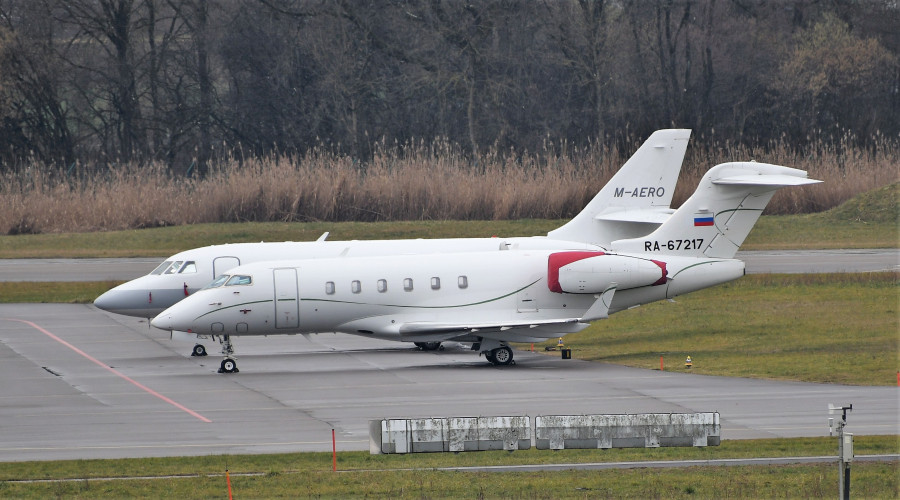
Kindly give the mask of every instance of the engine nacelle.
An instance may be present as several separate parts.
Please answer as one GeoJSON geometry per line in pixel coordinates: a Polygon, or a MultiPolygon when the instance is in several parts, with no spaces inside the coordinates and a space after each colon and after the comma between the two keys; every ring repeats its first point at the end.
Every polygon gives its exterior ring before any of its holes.
{"type": "Polygon", "coordinates": [[[617,283],[617,290],[665,284],[667,279],[666,263],[638,257],[592,252],[573,251],[550,254],[548,261],[548,286],[551,291],[559,293],[575,293],[592,294],[603,293],[613,283],[617,283]]]}
{"type": "Polygon", "coordinates": [[[706,260],[699,259],[697,264],[684,266],[681,271],[675,273],[668,283],[666,297],[672,298],[678,295],[689,293],[737,279],[745,275],[745,265],[743,261],[733,259],[715,260],[706,260]]]}

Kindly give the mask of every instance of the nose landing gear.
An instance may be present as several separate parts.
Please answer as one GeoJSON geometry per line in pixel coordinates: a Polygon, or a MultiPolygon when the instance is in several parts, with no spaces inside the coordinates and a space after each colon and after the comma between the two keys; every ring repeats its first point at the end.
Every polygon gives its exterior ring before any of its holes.
{"type": "Polygon", "coordinates": [[[221,340],[222,344],[222,353],[224,357],[220,365],[218,373],[237,373],[240,371],[237,367],[236,361],[233,356],[234,352],[233,346],[230,340],[230,335],[223,335],[221,340]]]}

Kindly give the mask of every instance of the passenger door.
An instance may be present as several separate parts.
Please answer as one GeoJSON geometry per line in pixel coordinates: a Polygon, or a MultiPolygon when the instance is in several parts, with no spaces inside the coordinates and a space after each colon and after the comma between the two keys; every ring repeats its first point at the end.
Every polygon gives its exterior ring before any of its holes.
{"type": "Polygon", "coordinates": [[[295,328],[299,326],[299,306],[297,270],[293,268],[273,269],[275,300],[275,316],[276,328],[295,328]]]}
{"type": "Polygon", "coordinates": [[[211,281],[231,269],[240,265],[240,261],[237,257],[229,256],[222,256],[214,259],[213,264],[213,276],[209,279],[211,281]]]}

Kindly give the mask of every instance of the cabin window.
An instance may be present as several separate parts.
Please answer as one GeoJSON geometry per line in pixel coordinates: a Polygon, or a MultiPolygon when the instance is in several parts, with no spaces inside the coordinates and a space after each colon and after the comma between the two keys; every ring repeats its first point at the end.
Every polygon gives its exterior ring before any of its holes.
{"type": "Polygon", "coordinates": [[[461,289],[465,289],[468,287],[468,283],[467,276],[463,275],[458,277],[458,287],[461,289]]]}
{"type": "Polygon", "coordinates": [[[379,279],[377,282],[377,288],[378,292],[383,293],[387,292],[387,281],[384,279],[379,279]]]}
{"type": "Polygon", "coordinates": [[[361,282],[358,280],[354,280],[351,284],[351,292],[357,294],[361,292],[361,282]]]}
{"type": "Polygon", "coordinates": [[[179,272],[179,274],[192,274],[197,272],[196,265],[194,261],[186,261],[184,265],[179,272]]]}
{"type": "Polygon", "coordinates": [[[403,287],[405,291],[409,292],[413,291],[413,279],[411,278],[405,278],[403,281],[403,287]]]}
{"type": "Polygon", "coordinates": [[[226,282],[225,286],[230,286],[249,285],[253,282],[251,276],[245,275],[234,275],[226,282]]]}
{"type": "Polygon", "coordinates": [[[431,280],[431,289],[436,290],[440,289],[440,278],[438,277],[432,277],[431,280]]]}
{"type": "Polygon", "coordinates": [[[332,281],[327,281],[325,285],[325,290],[326,294],[331,295],[335,294],[335,283],[332,281]]]}
{"type": "Polygon", "coordinates": [[[155,268],[150,274],[153,275],[159,275],[163,273],[163,272],[171,266],[172,262],[173,261],[165,261],[155,268]]]}
{"type": "Polygon", "coordinates": [[[204,287],[204,289],[215,288],[219,287],[225,284],[225,282],[229,279],[229,275],[221,275],[215,279],[215,280],[204,287]]]}

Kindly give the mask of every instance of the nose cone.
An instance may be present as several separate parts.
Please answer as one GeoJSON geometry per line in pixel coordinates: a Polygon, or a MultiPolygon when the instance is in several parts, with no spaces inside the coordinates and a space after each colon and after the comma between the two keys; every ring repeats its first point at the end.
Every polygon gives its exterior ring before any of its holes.
{"type": "Polygon", "coordinates": [[[195,311],[191,308],[195,305],[195,301],[188,299],[184,300],[166,309],[151,320],[151,325],[159,329],[192,332],[196,332],[194,325],[196,317],[195,311]]]}
{"type": "Polygon", "coordinates": [[[94,305],[100,309],[119,314],[141,317],[149,317],[159,313],[165,308],[160,305],[155,305],[153,299],[153,295],[151,290],[142,290],[130,289],[121,285],[104,293],[94,301],[94,305]]]}
{"type": "Polygon", "coordinates": [[[174,325],[171,314],[167,314],[165,311],[151,320],[151,325],[156,328],[164,330],[175,330],[174,325]]]}
{"type": "Polygon", "coordinates": [[[144,318],[149,318],[155,316],[185,297],[184,284],[180,281],[164,282],[157,276],[145,276],[120,285],[104,293],[94,301],[94,305],[100,309],[119,314],[144,318]]]}

